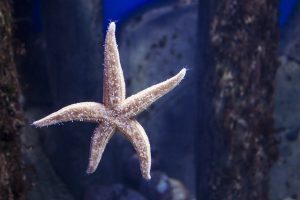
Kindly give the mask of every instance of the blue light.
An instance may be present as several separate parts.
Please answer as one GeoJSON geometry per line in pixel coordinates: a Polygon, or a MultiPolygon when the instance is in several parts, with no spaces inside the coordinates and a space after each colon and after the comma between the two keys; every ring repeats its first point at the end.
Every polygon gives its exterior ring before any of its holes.
{"type": "MultiPolygon", "coordinates": [[[[105,31],[110,21],[120,21],[129,16],[129,15],[145,5],[152,3],[161,2],[165,2],[168,0],[103,0],[104,20],[104,29],[105,31]]],[[[294,11],[298,4],[300,4],[300,0],[281,0],[279,7],[279,13],[280,15],[279,20],[279,24],[282,29],[287,22],[288,22],[289,18],[294,11]]],[[[34,0],[32,8],[32,18],[34,29],[38,32],[42,31],[42,20],[41,5],[41,0],[34,0]]]]}
{"type": "Polygon", "coordinates": [[[32,4],[32,14],[31,12],[32,17],[32,21],[33,27],[35,32],[42,32],[43,30],[42,16],[41,9],[41,1],[39,0],[34,0],[32,4]]]}
{"type": "Polygon", "coordinates": [[[104,29],[106,29],[110,21],[117,21],[117,22],[123,19],[128,16],[128,15],[144,5],[149,3],[151,2],[158,1],[156,0],[129,0],[125,1],[121,0],[104,0],[104,29]]]}
{"type": "MultiPolygon", "coordinates": [[[[109,21],[119,21],[125,18],[131,13],[135,11],[145,5],[150,3],[157,2],[164,2],[161,0],[130,0],[126,1],[118,0],[104,0],[104,31],[108,25],[109,21]]],[[[282,0],[280,1],[279,10],[279,23],[280,27],[283,27],[287,22],[292,13],[295,9],[296,5],[300,2],[300,0],[282,0]]]]}
{"type": "Polygon", "coordinates": [[[296,6],[296,4],[300,2],[299,0],[281,0],[280,2],[279,11],[279,15],[280,15],[279,19],[279,23],[280,27],[282,27],[286,24],[289,19],[289,18],[294,10],[296,6]]]}

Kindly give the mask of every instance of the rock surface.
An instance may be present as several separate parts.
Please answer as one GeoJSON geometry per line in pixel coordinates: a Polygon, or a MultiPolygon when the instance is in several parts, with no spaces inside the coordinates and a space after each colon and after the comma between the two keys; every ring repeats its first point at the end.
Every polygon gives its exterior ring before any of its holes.
{"type": "Polygon", "coordinates": [[[153,177],[150,181],[146,182],[142,182],[140,188],[141,192],[149,199],[154,199],[173,200],[187,200],[191,199],[191,197],[189,193],[185,187],[180,181],[173,179],[169,177],[164,173],[157,171],[156,171],[152,173],[152,177],[153,177]]]}
{"type": "Polygon", "coordinates": [[[283,33],[280,52],[281,56],[281,66],[277,72],[276,85],[275,108],[274,118],[276,127],[279,132],[278,136],[282,139],[279,145],[280,157],[276,164],[272,169],[270,183],[270,199],[274,200],[289,199],[296,199],[300,198],[300,170],[299,172],[300,164],[300,138],[298,137],[300,125],[300,106],[299,102],[300,96],[300,39],[300,28],[299,24],[300,16],[299,8],[296,13],[287,25],[286,29],[287,31],[283,33]]]}
{"type": "MultiPolygon", "coordinates": [[[[27,164],[30,168],[30,173],[28,173],[30,179],[33,183],[32,187],[28,195],[28,200],[41,200],[39,199],[47,200],[51,200],[55,199],[60,200],[72,200],[74,199],[68,190],[66,186],[54,170],[48,158],[45,154],[42,148],[40,141],[40,134],[49,134],[49,130],[34,129],[28,126],[24,128],[22,136],[22,142],[25,147],[23,152],[27,164]]],[[[41,114],[45,114],[45,111],[42,112],[37,110],[27,110],[26,113],[27,119],[31,120],[41,114]]]]}
{"type": "MultiPolygon", "coordinates": [[[[195,67],[196,43],[196,35],[197,5],[182,6],[172,6],[156,9],[134,17],[122,26],[119,45],[120,47],[121,63],[124,70],[127,87],[127,95],[137,92],[153,84],[158,83],[172,76],[185,66],[188,69],[186,77],[180,85],[169,94],[161,99],[152,106],[147,111],[140,115],[140,120],[143,125],[151,143],[152,151],[156,152],[157,158],[160,162],[160,170],[175,178],[180,180],[187,186],[189,190],[194,192],[195,184],[194,153],[194,146],[193,135],[196,127],[195,112],[197,109],[197,105],[195,101],[195,95],[196,89],[195,78],[192,73],[195,67]]],[[[131,151],[131,147],[127,147],[127,152],[131,151]]]]}
{"type": "Polygon", "coordinates": [[[84,200],[146,200],[142,195],[135,191],[127,188],[124,185],[120,184],[114,184],[116,185],[104,186],[90,186],[87,190],[85,194],[84,200]]]}

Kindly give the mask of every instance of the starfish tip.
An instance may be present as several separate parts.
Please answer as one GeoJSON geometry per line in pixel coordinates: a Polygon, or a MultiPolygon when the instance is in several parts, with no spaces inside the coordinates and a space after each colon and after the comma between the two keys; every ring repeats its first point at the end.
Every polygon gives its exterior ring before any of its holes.
{"type": "Polygon", "coordinates": [[[87,174],[91,174],[95,172],[95,169],[89,167],[86,171],[87,174]]]}
{"type": "Polygon", "coordinates": [[[33,121],[35,122],[31,123],[31,125],[36,127],[40,127],[38,121],[33,121]]]}
{"type": "Polygon", "coordinates": [[[110,22],[108,29],[108,32],[115,32],[116,26],[115,22],[110,22]]]}
{"type": "Polygon", "coordinates": [[[186,68],[183,68],[179,73],[183,75],[184,77],[186,73],[186,68]]]}
{"type": "Polygon", "coordinates": [[[143,175],[144,179],[146,180],[150,180],[151,179],[150,170],[148,173],[144,174],[143,175]]]}
{"type": "Polygon", "coordinates": [[[178,77],[180,81],[185,77],[186,73],[186,68],[184,68],[175,76],[178,77]]]}

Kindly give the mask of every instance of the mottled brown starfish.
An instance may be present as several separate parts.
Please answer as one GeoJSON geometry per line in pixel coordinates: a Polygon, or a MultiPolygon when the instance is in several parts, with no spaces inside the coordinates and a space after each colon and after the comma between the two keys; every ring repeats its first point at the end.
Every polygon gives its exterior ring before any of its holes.
{"type": "Polygon", "coordinates": [[[104,150],[109,140],[113,135],[116,129],[123,133],[127,139],[131,142],[138,155],[140,162],[140,167],[142,174],[145,179],[150,179],[151,157],[150,146],[148,138],[143,128],[134,118],[138,114],[147,108],[155,101],[167,93],[180,83],[186,74],[186,69],[182,69],[177,75],[165,81],[150,87],[140,92],[125,99],[125,85],[123,73],[120,62],[115,35],[115,22],[109,25],[105,41],[104,62],[104,77],[103,100],[103,104],[92,102],[83,102],[70,105],[63,108],[37,121],[33,122],[33,126],[42,127],[68,121],[80,121],[95,122],[99,124],[95,130],[91,140],[90,155],[89,163],[87,173],[93,173],[96,169],[101,159],[104,150]]]}

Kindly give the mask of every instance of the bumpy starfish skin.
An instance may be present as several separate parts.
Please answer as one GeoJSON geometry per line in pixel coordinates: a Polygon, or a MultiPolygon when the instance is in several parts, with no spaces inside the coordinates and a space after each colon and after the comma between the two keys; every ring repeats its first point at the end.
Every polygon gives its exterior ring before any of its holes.
{"type": "Polygon", "coordinates": [[[112,107],[118,104],[125,99],[125,83],[123,73],[120,62],[118,49],[117,46],[115,35],[115,23],[111,23],[109,26],[105,40],[104,55],[104,79],[103,98],[103,102],[105,106],[112,107]]]}
{"type": "Polygon", "coordinates": [[[98,127],[95,130],[91,140],[90,153],[89,165],[88,166],[87,173],[93,173],[96,169],[100,161],[105,148],[109,140],[112,136],[114,131],[115,131],[115,126],[107,122],[102,122],[104,123],[100,123],[98,127]]]}
{"type": "Polygon", "coordinates": [[[95,130],[91,140],[89,164],[88,163],[87,173],[92,173],[96,170],[106,146],[108,142],[117,129],[124,134],[127,139],[131,142],[140,160],[140,167],[142,175],[145,179],[150,179],[151,155],[149,140],[143,128],[133,117],[140,113],[161,97],[178,85],[184,77],[186,72],[185,68],[180,71],[177,75],[165,81],[150,87],[140,92],[125,99],[125,83],[123,73],[120,62],[115,35],[115,23],[111,22],[109,26],[105,40],[104,63],[104,75],[103,98],[103,104],[92,102],[83,102],[70,105],[63,108],[37,121],[33,122],[33,125],[40,127],[46,126],[69,121],[80,121],[95,122],[99,124],[95,130]]]}

